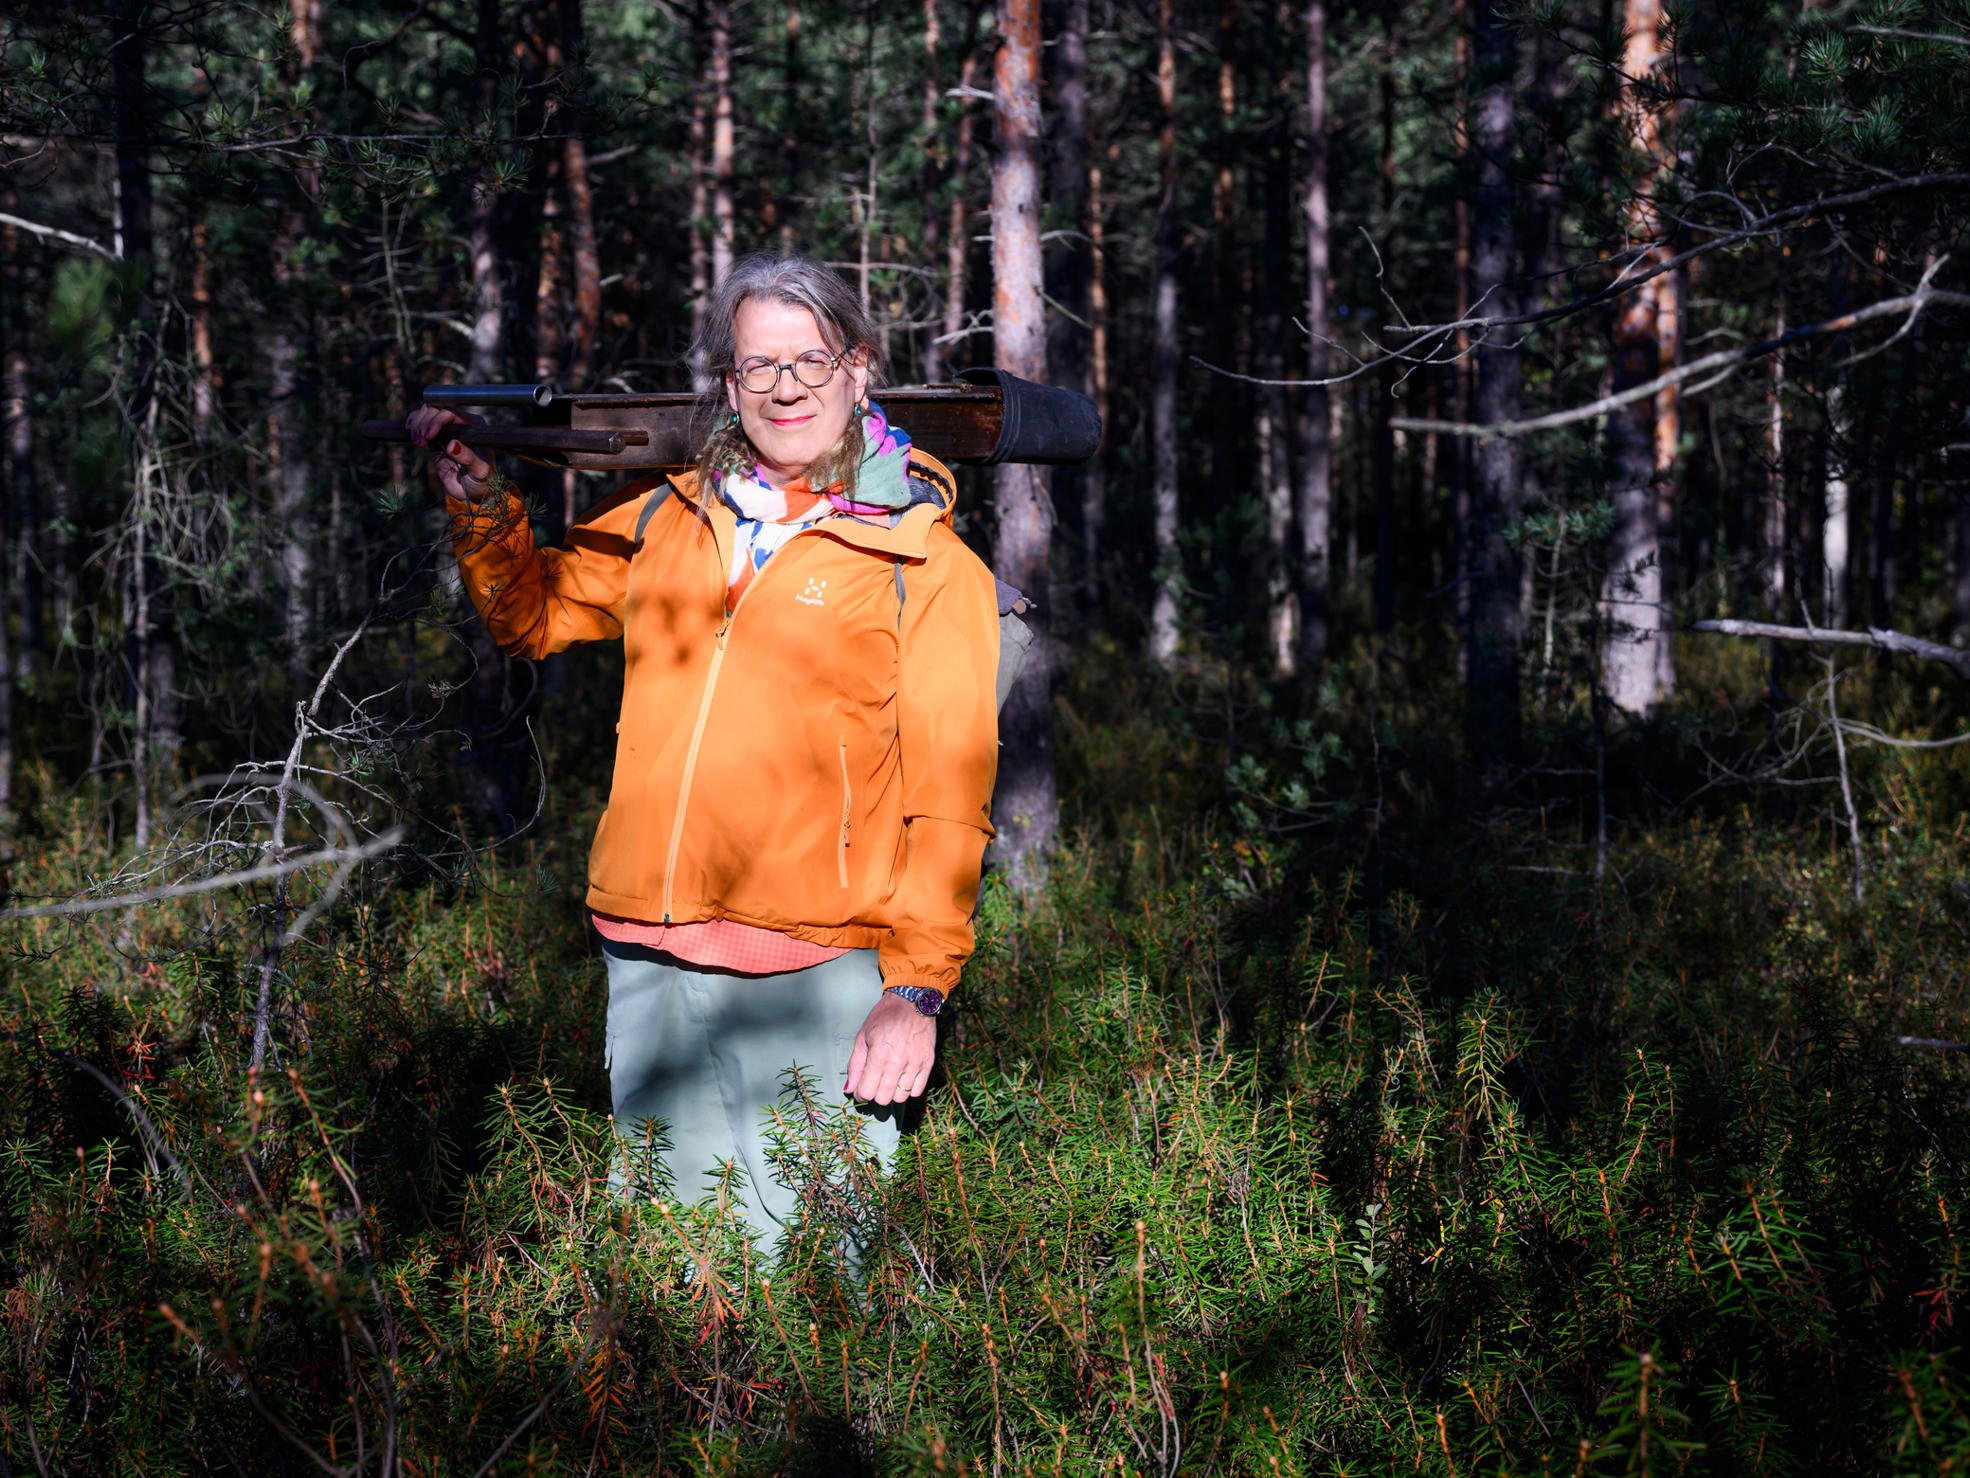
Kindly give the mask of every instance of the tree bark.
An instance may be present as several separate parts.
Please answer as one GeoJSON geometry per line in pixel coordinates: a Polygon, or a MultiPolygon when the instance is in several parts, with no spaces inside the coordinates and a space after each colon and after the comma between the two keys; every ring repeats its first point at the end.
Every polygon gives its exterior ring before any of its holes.
{"type": "Polygon", "coordinates": [[[1177,212],[1176,117],[1176,65],[1172,0],[1160,0],[1157,84],[1161,120],[1158,143],[1161,186],[1154,235],[1155,271],[1151,376],[1151,434],[1154,576],[1150,631],[1150,656],[1165,669],[1175,665],[1180,640],[1179,594],[1183,577],[1179,541],[1179,475],[1176,420],[1177,383],[1180,361],[1176,259],[1180,246],[1177,212]]]}
{"type": "Polygon", "coordinates": [[[960,56],[958,89],[960,94],[951,175],[951,192],[945,236],[946,263],[943,329],[944,352],[963,364],[971,356],[963,350],[969,250],[966,195],[971,171],[975,134],[974,116],[968,97],[976,78],[978,31],[983,0],[967,0],[966,25],[960,56]]]}
{"type": "MultiPolygon", "coordinates": [[[[1785,614],[1788,585],[1787,575],[1789,510],[1785,462],[1786,454],[1785,419],[1786,371],[1785,352],[1780,350],[1772,354],[1767,408],[1767,478],[1760,522],[1760,553],[1766,609],[1774,618],[1785,614]]],[[[1787,305],[1783,283],[1777,290],[1775,334],[1786,333],[1787,305]]],[[[1885,613],[1876,611],[1877,619],[1886,620],[1885,613]]]]}
{"type": "MultiPolygon", "coordinates": [[[[585,137],[585,93],[578,88],[562,112],[562,167],[568,207],[573,308],[568,384],[577,391],[593,388],[602,311],[599,248],[585,137]]],[[[583,27],[582,0],[562,0],[562,39],[565,63],[571,68],[583,66],[583,27]]],[[[569,523],[577,510],[569,509],[569,523]]]]}
{"type": "MultiPolygon", "coordinates": [[[[1038,637],[1001,714],[1001,764],[994,810],[1002,858],[1014,888],[1030,897],[1045,881],[1057,821],[1051,705],[1052,655],[1046,632],[1052,606],[1048,563],[1053,519],[1045,473],[1037,467],[1008,463],[997,468],[995,487],[997,522],[994,552],[995,573],[1037,605],[1038,637]]],[[[1040,36],[1038,0],[998,0],[999,48],[995,72],[995,142],[992,203],[993,307],[997,363],[1014,374],[1043,383],[1047,376],[1040,237],[1040,36]]]]}
{"type": "MultiPolygon", "coordinates": [[[[1517,755],[1520,723],[1519,680],[1521,636],[1519,556],[1506,534],[1520,512],[1522,473],[1519,442],[1511,437],[1485,438],[1475,450],[1468,538],[1471,617],[1466,639],[1467,722],[1472,758],[1483,769],[1508,761],[1517,755]]],[[[1505,0],[1478,0],[1473,19],[1473,71],[1478,90],[1472,123],[1472,145],[1480,163],[1473,202],[1472,292],[1490,313],[1502,316],[1517,312],[1516,244],[1508,163],[1516,136],[1514,94],[1517,57],[1505,0]]],[[[1475,420],[1487,424],[1507,423],[1518,415],[1522,376],[1521,352],[1512,336],[1492,333],[1478,346],[1475,420]]]]}
{"type": "MultiPolygon", "coordinates": [[[[800,61],[801,18],[797,0],[787,0],[783,36],[781,163],[779,191],[782,201],[778,224],[780,248],[783,254],[793,253],[795,242],[793,220],[799,168],[802,109],[800,93],[800,61]]],[[[925,0],[934,6],[935,0],[925,0]]]]}
{"type": "Polygon", "coordinates": [[[137,845],[149,843],[151,790],[156,777],[173,769],[180,744],[180,707],[176,693],[175,632],[169,595],[162,587],[161,568],[149,549],[147,521],[153,516],[148,496],[157,438],[154,393],[156,315],[152,309],[154,241],[150,155],[151,115],[147,69],[151,18],[148,0],[118,0],[111,51],[116,169],[116,251],[136,274],[139,307],[129,334],[129,392],[123,408],[131,461],[132,490],[127,512],[135,535],[124,575],[122,596],[134,716],[132,767],[135,784],[137,845]]]}
{"type": "MultiPolygon", "coordinates": [[[[1300,650],[1303,667],[1314,672],[1325,662],[1328,652],[1331,573],[1332,493],[1332,398],[1327,387],[1317,383],[1308,386],[1302,405],[1299,499],[1300,563],[1300,650]]],[[[1317,382],[1328,376],[1328,290],[1330,221],[1327,178],[1326,59],[1326,0],[1307,0],[1305,15],[1307,38],[1306,74],[1307,118],[1304,212],[1306,226],[1308,377],[1317,382]]]]}
{"type": "MultiPolygon", "coordinates": [[[[1369,431],[1374,523],[1374,616],[1376,633],[1387,637],[1396,626],[1395,542],[1396,512],[1396,456],[1392,419],[1395,374],[1387,371],[1366,385],[1372,408],[1369,431]]],[[[1383,53],[1378,71],[1380,220],[1385,237],[1392,236],[1395,225],[1395,50],[1393,0],[1383,0],[1383,53]]]]}
{"type": "MultiPolygon", "coordinates": [[[[1657,424],[1661,395],[1616,409],[1609,417],[1608,432],[1614,467],[1613,520],[1607,547],[1607,571],[1602,592],[1600,661],[1607,698],[1616,708],[1633,715],[1651,714],[1657,701],[1662,659],[1659,648],[1669,640],[1664,603],[1660,481],[1669,471],[1662,463],[1657,424]]],[[[1670,255],[1660,221],[1648,203],[1660,178],[1662,144],[1654,108],[1635,83],[1651,79],[1660,57],[1661,0],[1624,0],[1624,74],[1630,81],[1623,93],[1626,140],[1642,169],[1626,214],[1629,241],[1648,244],[1640,250],[1643,267],[1659,267],[1670,255]]],[[[1612,325],[1613,393],[1651,382],[1662,372],[1663,277],[1659,274],[1622,297],[1612,325]]]]}
{"type": "MultiPolygon", "coordinates": [[[[1047,296],[1055,306],[1047,324],[1047,358],[1054,383],[1084,394],[1092,394],[1089,339],[1091,248],[1085,222],[1090,183],[1087,68],[1088,0],[1059,0],[1057,24],[1050,28],[1052,75],[1049,95],[1054,103],[1047,137],[1053,146],[1045,201],[1055,232],[1043,251],[1047,296]]],[[[1088,473],[1080,466],[1062,466],[1051,472],[1054,505],[1067,509],[1084,508],[1088,473]]]]}
{"type": "MultiPolygon", "coordinates": [[[[467,378],[474,383],[503,382],[506,306],[502,264],[497,247],[497,216],[499,201],[487,168],[474,183],[468,237],[468,252],[473,310],[467,378]]],[[[478,0],[475,38],[476,102],[482,116],[490,118],[497,106],[500,70],[500,0],[478,0]]]]}
{"type": "MultiPolygon", "coordinates": [[[[1265,621],[1270,662],[1275,675],[1292,676],[1298,665],[1298,614],[1292,529],[1295,492],[1287,391],[1281,384],[1261,388],[1256,429],[1260,453],[1265,532],[1265,621]]],[[[1277,112],[1265,156],[1263,180],[1263,252],[1260,284],[1261,310],[1258,361],[1261,376],[1271,382],[1286,379],[1288,366],[1284,348],[1289,328],[1286,304],[1290,288],[1291,119],[1294,112],[1293,72],[1282,68],[1277,79],[1277,112]]],[[[1277,35],[1290,32],[1290,0],[1279,0],[1274,16],[1277,35]]]]}
{"type": "MultiPolygon", "coordinates": [[[[0,225],[0,307],[6,338],[4,369],[0,371],[0,397],[6,428],[7,481],[5,499],[13,545],[7,557],[18,561],[21,641],[14,651],[13,671],[22,675],[31,671],[41,655],[45,637],[38,545],[41,532],[39,486],[34,469],[30,358],[28,349],[29,315],[21,261],[19,229],[0,225]]],[[[0,187],[0,212],[18,213],[17,196],[11,184],[0,187]]],[[[0,601],[0,625],[5,621],[5,603],[0,601]]]]}
{"type": "MultiPolygon", "coordinates": [[[[711,220],[710,147],[711,101],[704,87],[693,88],[687,135],[688,164],[690,181],[689,261],[692,339],[696,343],[705,328],[713,283],[709,234],[711,220]]],[[[704,76],[708,50],[706,6],[703,0],[694,8],[692,30],[693,76],[704,76]]],[[[702,394],[711,384],[701,365],[692,365],[693,389],[702,394]]]]}
{"type": "MultiPolygon", "coordinates": [[[[940,0],[923,0],[924,46],[920,125],[922,157],[920,171],[921,257],[928,264],[941,256],[942,195],[945,161],[941,132],[942,90],[940,0]]],[[[942,383],[947,377],[944,349],[936,322],[924,326],[920,356],[920,372],[924,383],[942,383]]]]}
{"type": "MultiPolygon", "coordinates": [[[[1105,227],[1102,165],[1090,166],[1088,199],[1090,364],[1089,390],[1104,428],[1109,425],[1109,348],[1108,299],[1105,276],[1105,227]]],[[[1099,453],[1086,466],[1082,498],[1082,530],[1089,608],[1099,609],[1101,589],[1101,560],[1104,548],[1106,490],[1104,457],[1099,453]]]]}
{"type": "Polygon", "coordinates": [[[711,244],[711,282],[714,289],[723,282],[733,263],[735,236],[734,195],[734,121],[732,87],[732,0],[708,0],[707,12],[710,52],[710,83],[712,91],[711,153],[713,230],[711,244]]]}

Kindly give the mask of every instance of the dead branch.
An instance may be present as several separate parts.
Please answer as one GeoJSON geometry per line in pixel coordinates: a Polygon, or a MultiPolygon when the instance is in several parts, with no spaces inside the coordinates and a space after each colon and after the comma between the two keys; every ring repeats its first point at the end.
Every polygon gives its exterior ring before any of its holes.
{"type": "Polygon", "coordinates": [[[1645,382],[1583,405],[1521,420],[1489,424],[1410,417],[1391,417],[1389,424],[1396,429],[1484,439],[1515,438],[1595,419],[1629,404],[1652,398],[1661,390],[1707,375],[1706,381],[1683,392],[1686,398],[1729,376],[1743,363],[1766,357],[1802,340],[1844,332],[1876,319],[1904,316],[1912,320],[1933,303],[1970,308],[1970,294],[1932,288],[1927,282],[1939,260],[1915,291],[1811,324],[1806,324],[1752,344],[1721,351],[1684,363],[1645,382]]]}
{"type": "Polygon", "coordinates": [[[1716,619],[1693,622],[1690,628],[1694,632],[1829,645],[1862,646],[1942,662],[1965,681],[1970,681],[1970,649],[1961,649],[1882,628],[1870,628],[1865,631],[1833,630],[1815,627],[1797,627],[1739,619],[1716,619]]]}
{"type": "Polygon", "coordinates": [[[10,225],[41,238],[58,242],[112,261],[119,260],[116,253],[95,239],[5,213],[0,213],[0,225],[10,225]]]}

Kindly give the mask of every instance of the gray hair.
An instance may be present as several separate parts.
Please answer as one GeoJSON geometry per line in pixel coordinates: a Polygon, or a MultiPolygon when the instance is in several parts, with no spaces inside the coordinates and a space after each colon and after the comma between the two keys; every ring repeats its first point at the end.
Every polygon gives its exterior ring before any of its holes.
{"type": "MultiPolygon", "coordinates": [[[[722,379],[735,369],[734,325],[740,305],[754,297],[805,309],[812,314],[828,348],[838,353],[861,351],[867,363],[869,388],[883,384],[884,357],[879,336],[865,307],[844,279],[829,266],[811,257],[760,252],[740,256],[717,286],[686,358],[701,387],[695,416],[706,437],[698,461],[701,476],[746,464],[752,449],[740,428],[730,425],[722,379]]],[[[841,443],[817,472],[842,483],[852,496],[861,447],[860,421],[852,419],[841,443]]],[[[817,474],[815,486],[825,485],[817,474]]]]}

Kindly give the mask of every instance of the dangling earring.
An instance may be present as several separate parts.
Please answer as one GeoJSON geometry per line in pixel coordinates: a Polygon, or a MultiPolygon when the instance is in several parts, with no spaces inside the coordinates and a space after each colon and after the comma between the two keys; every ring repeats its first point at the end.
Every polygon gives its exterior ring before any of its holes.
{"type": "Polygon", "coordinates": [[[736,429],[740,424],[740,416],[735,408],[730,412],[727,424],[727,429],[736,429]]]}
{"type": "Polygon", "coordinates": [[[866,399],[862,399],[858,398],[853,407],[853,413],[858,419],[864,417],[868,414],[868,407],[866,399]]]}

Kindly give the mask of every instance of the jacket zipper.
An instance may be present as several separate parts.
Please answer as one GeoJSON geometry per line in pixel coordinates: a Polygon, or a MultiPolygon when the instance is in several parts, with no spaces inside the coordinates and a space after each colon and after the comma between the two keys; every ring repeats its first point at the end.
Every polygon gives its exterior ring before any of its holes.
{"type": "Polygon", "coordinates": [[[849,775],[847,745],[843,738],[839,743],[839,752],[842,782],[842,809],[838,845],[838,872],[840,886],[845,889],[849,886],[847,851],[849,846],[852,808],[852,792],[849,775]]]}
{"type": "MultiPolygon", "coordinates": [[[[678,796],[666,858],[663,897],[663,925],[672,924],[675,877],[692,781],[718,677],[725,653],[727,638],[738,611],[764,578],[764,568],[756,571],[731,611],[725,615],[714,637],[714,649],[679,784],[678,796]]],[[[796,534],[777,552],[781,557],[800,535],[796,534]]],[[[842,869],[845,887],[845,858],[842,869]]],[[[769,565],[780,562],[769,559],[769,565]]]]}

